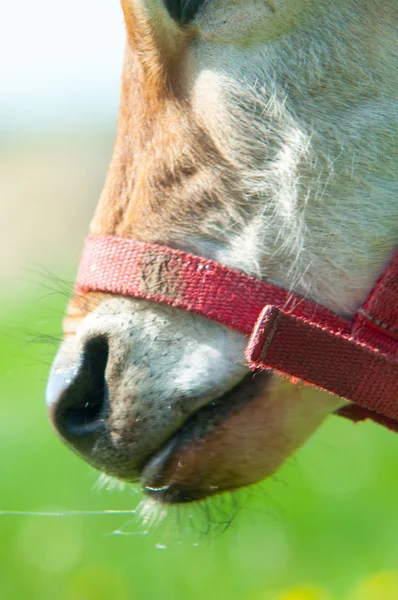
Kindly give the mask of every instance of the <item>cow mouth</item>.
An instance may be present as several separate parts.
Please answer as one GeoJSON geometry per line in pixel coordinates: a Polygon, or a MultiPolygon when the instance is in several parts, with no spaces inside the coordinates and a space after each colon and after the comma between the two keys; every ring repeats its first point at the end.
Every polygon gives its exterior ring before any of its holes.
{"type": "MultiPolygon", "coordinates": [[[[249,411],[251,403],[264,393],[272,376],[271,372],[250,373],[236,386],[218,398],[201,408],[188,418],[186,422],[147,460],[141,471],[140,481],[146,495],[157,502],[166,504],[189,503],[227,490],[232,490],[241,485],[234,485],[232,481],[226,489],[224,485],[216,485],[213,480],[207,482],[205,477],[196,478],[197,464],[192,464],[192,477],[181,476],[181,464],[186,470],[190,460],[188,453],[195,456],[195,447],[199,450],[201,457],[206,456],[206,445],[211,446],[210,440],[214,438],[221,427],[233,417],[244,411],[249,411]]],[[[214,451],[209,448],[209,455],[214,456],[214,451]]],[[[207,470],[202,460],[201,468],[207,470]]]]}

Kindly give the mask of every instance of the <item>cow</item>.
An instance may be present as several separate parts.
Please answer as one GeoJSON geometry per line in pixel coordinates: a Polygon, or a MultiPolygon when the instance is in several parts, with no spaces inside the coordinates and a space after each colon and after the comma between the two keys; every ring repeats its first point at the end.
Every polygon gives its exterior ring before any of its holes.
{"type": "MultiPolygon", "coordinates": [[[[298,294],[349,320],[356,313],[393,254],[398,238],[397,129],[398,59],[398,3],[391,0],[122,0],[127,33],[117,137],[107,179],[89,231],[93,236],[111,236],[166,246],[208,259],[298,294]]],[[[99,291],[89,291],[72,296],[64,323],[64,338],[50,374],[47,397],[52,423],[66,444],[97,468],[115,478],[139,483],[150,497],[165,503],[189,502],[248,485],[270,476],[329,416],[346,405],[345,399],[328,393],[306,394],[306,389],[272,371],[250,372],[244,354],[247,339],[243,334],[197,314],[145,300],[99,291]]]]}

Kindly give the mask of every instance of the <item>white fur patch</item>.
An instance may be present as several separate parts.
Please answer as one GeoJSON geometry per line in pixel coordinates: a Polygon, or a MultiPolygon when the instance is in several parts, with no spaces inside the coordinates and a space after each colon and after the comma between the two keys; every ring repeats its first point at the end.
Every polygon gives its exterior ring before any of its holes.
{"type": "MultiPolygon", "coordinates": [[[[366,52],[352,35],[352,17],[344,27],[339,19],[337,37],[335,28],[297,31],[273,43],[238,49],[229,46],[203,43],[195,49],[196,75],[193,99],[196,112],[240,177],[242,192],[246,200],[247,216],[240,233],[231,235],[228,244],[221,250],[215,249],[213,256],[216,260],[258,276],[265,277],[310,298],[345,316],[351,316],[362,302],[394,251],[398,237],[398,202],[397,158],[398,110],[395,98],[398,91],[398,60],[396,52],[391,54],[384,81],[380,72],[383,53],[374,54],[374,42],[366,52]]],[[[392,49],[393,38],[379,39],[379,46],[392,49]]]]}

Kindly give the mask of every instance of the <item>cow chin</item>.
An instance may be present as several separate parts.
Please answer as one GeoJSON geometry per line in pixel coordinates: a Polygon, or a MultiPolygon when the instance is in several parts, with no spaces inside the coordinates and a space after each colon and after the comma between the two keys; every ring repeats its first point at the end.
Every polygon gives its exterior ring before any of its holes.
{"type": "Polygon", "coordinates": [[[223,396],[196,412],[158,452],[149,459],[143,469],[140,478],[146,494],[155,501],[168,504],[192,502],[226,491],[231,491],[260,481],[276,472],[289,456],[303,444],[319,426],[328,414],[338,409],[342,404],[342,400],[309,388],[295,385],[270,372],[248,374],[242,382],[223,396]]]}

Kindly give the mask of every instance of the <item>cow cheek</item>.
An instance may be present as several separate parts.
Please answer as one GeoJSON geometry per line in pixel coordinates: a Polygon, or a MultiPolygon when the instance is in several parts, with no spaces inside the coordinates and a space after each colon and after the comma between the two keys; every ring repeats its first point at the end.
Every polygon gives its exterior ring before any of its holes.
{"type": "Polygon", "coordinates": [[[198,498],[258,482],[275,472],[294,451],[300,447],[329,414],[341,406],[345,402],[331,395],[314,390],[307,387],[302,388],[274,376],[272,384],[264,396],[259,396],[232,413],[220,424],[204,437],[187,442],[176,448],[162,470],[162,481],[164,485],[194,492],[198,498]]]}

